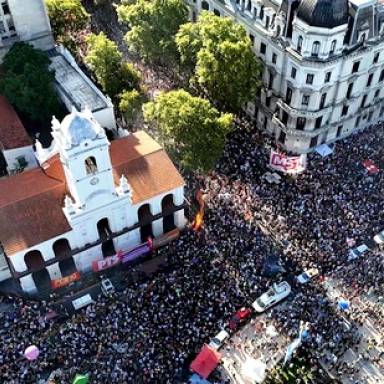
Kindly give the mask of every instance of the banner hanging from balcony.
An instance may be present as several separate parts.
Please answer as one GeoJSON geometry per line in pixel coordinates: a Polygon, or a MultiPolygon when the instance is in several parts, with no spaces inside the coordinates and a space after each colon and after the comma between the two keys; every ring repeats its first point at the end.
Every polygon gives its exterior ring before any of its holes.
{"type": "Polygon", "coordinates": [[[79,271],[77,271],[67,276],[57,279],[55,279],[51,281],[51,285],[52,289],[56,289],[61,288],[68,285],[73,282],[80,280],[81,276],[79,271]]]}
{"type": "Polygon", "coordinates": [[[163,246],[176,239],[180,236],[180,230],[177,228],[173,229],[175,230],[170,231],[159,236],[153,239],[153,249],[157,249],[163,246]]]}
{"type": "Polygon", "coordinates": [[[121,259],[121,253],[117,253],[117,254],[112,256],[106,257],[102,260],[92,262],[92,271],[97,272],[108,269],[120,263],[121,259]]]}
{"type": "Polygon", "coordinates": [[[141,256],[150,252],[153,250],[153,241],[149,237],[148,241],[128,251],[123,253],[120,257],[122,263],[125,263],[133,261],[141,256]]]}
{"type": "Polygon", "coordinates": [[[303,172],[306,168],[306,156],[305,154],[298,156],[288,156],[285,154],[271,149],[270,160],[269,164],[270,168],[283,172],[287,174],[298,174],[303,172]]]}

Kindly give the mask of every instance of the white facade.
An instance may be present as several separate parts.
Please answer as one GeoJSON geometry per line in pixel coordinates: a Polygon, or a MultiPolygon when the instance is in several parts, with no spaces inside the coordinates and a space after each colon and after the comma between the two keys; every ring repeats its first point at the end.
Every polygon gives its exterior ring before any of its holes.
{"type": "MultiPolygon", "coordinates": [[[[185,226],[184,209],[184,183],[175,168],[176,180],[171,188],[145,200],[133,200],[134,189],[130,185],[126,177],[121,175],[119,185],[115,184],[114,169],[111,161],[110,144],[104,131],[89,111],[80,112],[74,111],[61,122],[54,118],[52,129],[54,140],[50,149],[44,150],[37,141],[37,156],[45,173],[49,173],[49,160],[58,156],[65,175],[65,187],[67,193],[60,209],[63,213],[71,230],[7,256],[15,275],[22,274],[19,278],[22,289],[26,292],[33,293],[38,290],[34,276],[34,268],[26,260],[41,259],[44,265],[40,265],[37,270],[46,269],[50,279],[58,279],[64,275],[60,264],[63,259],[72,259],[76,270],[82,272],[90,272],[93,261],[101,260],[105,257],[103,249],[104,243],[109,241],[115,252],[127,250],[143,242],[142,226],[151,226],[151,236],[156,237],[163,234],[165,230],[165,221],[171,214],[164,211],[164,200],[172,200],[172,222],[173,228],[181,229],[185,226]],[[152,220],[141,225],[140,209],[148,205],[152,220]],[[55,248],[60,243],[70,254],[62,257],[55,248]],[[103,221],[103,231],[99,227],[103,221]]],[[[157,153],[161,148],[144,134],[142,134],[157,153]]],[[[135,136],[134,143],[141,141],[139,136],[135,136]]]]}
{"type": "Polygon", "coordinates": [[[376,122],[384,116],[384,92],[382,88],[384,81],[384,6],[378,0],[312,0],[237,0],[236,3],[229,0],[197,0],[188,2],[193,20],[201,10],[209,10],[220,16],[228,16],[243,25],[250,37],[255,53],[264,65],[263,86],[256,102],[249,105],[247,111],[257,121],[259,126],[274,135],[277,144],[288,152],[299,153],[306,153],[323,143],[330,143],[376,122]],[[328,15],[330,4],[334,7],[333,16],[328,15]]]}
{"type": "Polygon", "coordinates": [[[18,41],[24,41],[32,44],[37,48],[43,50],[51,49],[54,45],[51,29],[48,17],[45,9],[44,0],[0,0],[0,63],[6,53],[13,44],[18,41]]]}

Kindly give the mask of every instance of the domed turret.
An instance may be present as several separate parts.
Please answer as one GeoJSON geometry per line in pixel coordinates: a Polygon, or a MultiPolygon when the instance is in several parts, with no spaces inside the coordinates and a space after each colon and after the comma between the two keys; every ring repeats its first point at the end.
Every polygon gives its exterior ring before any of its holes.
{"type": "Polygon", "coordinates": [[[92,140],[105,134],[103,130],[93,117],[88,111],[79,112],[74,109],[71,114],[67,115],[63,120],[61,124],[61,128],[62,134],[65,139],[66,143],[71,146],[75,146],[79,145],[82,141],[87,140],[92,140]]]}
{"type": "Polygon", "coordinates": [[[333,28],[344,24],[348,22],[348,0],[303,0],[300,5],[297,12],[297,17],[311,26],[326,28],[333,28]]]}

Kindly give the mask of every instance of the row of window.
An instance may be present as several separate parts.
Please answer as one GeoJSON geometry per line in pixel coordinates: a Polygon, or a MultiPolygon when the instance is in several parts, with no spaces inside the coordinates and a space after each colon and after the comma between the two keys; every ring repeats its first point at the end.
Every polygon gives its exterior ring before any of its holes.
{"type": "MultiPolygon", "coordinates": [[[[306,84],[312,85],[314,81],[314,74],[307,74],[306,80],[306,84]]],[[[325,73],[324,83],[329,83],[331,79],[332,72],[330,71],[325,73]]],[[[367,86],[368,87],[372,85],[372,81],[375,73],[371,73],[368,78],[366,87],[367,86]]],[[[297,74],[297,70],[294,66],[291,69],[291,78],[295,79],[297,74]]],[[[384,70],[383,68],[380,74],[379,81],[380,82],[384,81],[384,70]]],[[[353,87],[353,83],[352,82],[349,86],[347,94],[349,95],[348,98],[350,97],[352,90],[351,88],[350,90],[351,84],[353,87]]]]}
{"type": "MultiPolygon", "coordinates": [[[[304,106],[308,106],[309,104],[310,99],[310,95],[305,94],[302,96],[302,100],[301,104],[304,106]]],[[[320,105],[321,110],[324,106],[327,93],[323,93],[320,105]]],[[[367,95],[364,95],[364,96],[361,103],[361,107],[364,108],[366,103],[367,95]]],[[[380,94],[380,89],[376,89],[374,96],[374,99],[378,98],[380,94]]],[[[341,116],[345,116],[348,112],[348,108],[349,107],[345,106],[346,110],[344,108],[341,116]]],[[[351,86],[353,86],[353,82],[348,89],[347,98],[349,98],[348,94],[350,93],[351,86]]]]}
{"type": "MultiPolygon", "coordinates": [[[[296,121],[296,130],[303,131],[305,128],[307,121],[307,119],[303,117],[298,117],[296,121]]],[[[287,125],[289,116],[287,112],[283,110],[282,115],[282,121],[284,125],[287,125]]],[[[321,128],[323,117],[321,116],[315,120],[315,129],[317,129],[321,128]]],[[[344,105],[342,109],[341,114],[342,117],[347,115],[348,114],[349,106],[345,105],[344,105]]],[[[366,100],[368,95],[364,95],[364,96],[361,103],[361,108],[365,107],[366,100]]],[[[368,122],[370,122],[372,118],[374,112],[370,112],[368,115],[368,122]]],[[[381,117],[384,113],[384,107],[382,107],[380,111],[380,115],[381,117]]],[[[359,116],[356,122],[356,127],[358,126],[360,121],[360,117],[359,116]]]]}
{"type": "MultiPolygon", "coordinates": [[[[356,129],[360,124],[362,119],[367,121],[367,123],[372,122],[373,112],[371,112],[367,115],[362,116],[364,117],[359,116],[356,118],[355,125],[356,129]]],[[[306,122],[306,118],[298,118],[297,121],[296,129],[303,130],[305,126],[306,122]]],[[[317,147],[320,135],[311,138],[309,148],[317,147]]],[[[285,144],[286,138],[287,136],[285,131],[281,130],[279,136],[278,140],[281,144],[285,144]]],[[[335,138],[340,137],[343,132],[343,125],[339,125],[336,134],[335,138]]],[[[316,121],[316,128],[319,128],[321,126],[322,118],[323,117],[319,117],[316,121]]],[[[384,116],[384,107],[382,107],[380,111],[380,116],[384,116]]],[[[327,141],[325,135],[323,143],[327,141]]]]}
{"type": "MultiPolygon", "coordinates": [[[[320,52],[321,44],[319,41],[315,41],[312,45],[312,49],[311,54],[312,57],[318,57],[320,52]]],[[[301,36],[298,37],[297,47],[297,51],[300,53],[302,52],[303,42],[303,37],[301,36]]],[[[334,55],[336,49],[337,41],[338,40],[333,40],[331,44],[331,49],[330,47],[329,55],[334,55]]]]}

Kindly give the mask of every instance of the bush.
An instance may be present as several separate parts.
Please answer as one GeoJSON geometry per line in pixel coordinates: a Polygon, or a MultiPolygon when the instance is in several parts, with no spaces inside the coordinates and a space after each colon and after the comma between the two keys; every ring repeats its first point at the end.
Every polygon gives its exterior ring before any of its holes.
{"type": "Polygon", "coordinates": [[[53,72],[49,70],[50,61],[48,57],[44,52],[40,51],[25,43],[16,43],[5,56],[3,66],[4,70],[4,74],[0,81],[0,92],[5,95],[10,102],[21,112],[33,120],[38,121],[45,121],[60,111],[58,99],[54,86],[55,77],[53,72]]]}

